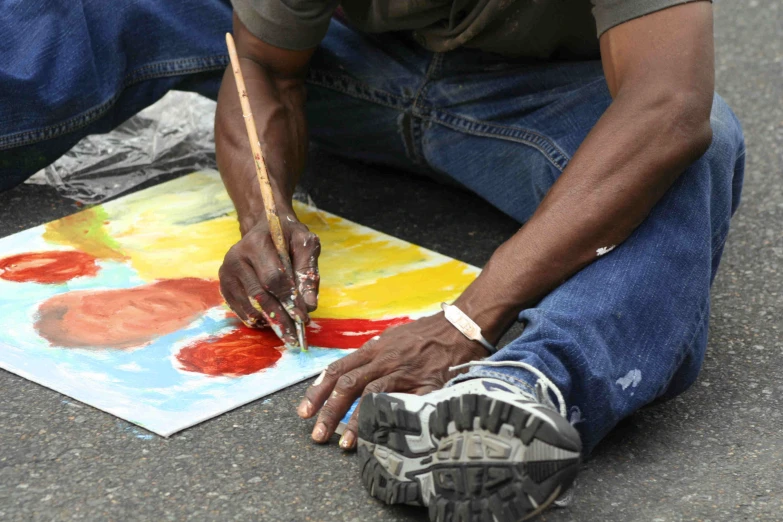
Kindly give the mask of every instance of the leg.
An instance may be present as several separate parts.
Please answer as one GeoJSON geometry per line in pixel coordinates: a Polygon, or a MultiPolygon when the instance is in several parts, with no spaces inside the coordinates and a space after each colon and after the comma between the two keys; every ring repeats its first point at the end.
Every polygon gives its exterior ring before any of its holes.
{"type": "MultiPolygon", "coordinates": [[[[571,278],[534,307],[519,314],[526,327],[522,334],[489,360],[496,361],[522,361],[545,373],[561,390],[579,430],[587,453],[623,418],[656,399],[670,397],[685,390],[697,377],[706,348],[710,285],[715,275],[732,215],[739,201],[744,162],[744,147],[740,125],[725,103],[716,95],[712,115],[714,138],[710,150],[681,176],[648,217],[627,241],[571,278]]],[[[561,66],[505,75],[495,82],[477,81],[481,98],[458,98],[453,92],[450,71],[444,66],[442,86],[436,81],[429,91],[428,130],[423,139],[429,164],[448,173],[521,222],[528,218],[610,100],[602,78],[579,63],[570,72],[561,66]],[[515,82],[520,99],[501,96],[506,82],[515,82]],[[538,95],[525,97],[524,88],[542,89],[538,95]]],[[[455,382],[481,376],[500,378],[527,388],[538,380],[525,369],[476,367],[455,382]]]]}
{"type": "Polygon", "coordinates": [[[0,191],[12,187],[55,160],[88,134],[107,132],[139,111],[155,102],[170,89],[190,90],[215,98],[228,59],[222,35],[231,28],[231,8],[229,0],[205,0],[173,3],[150,0],[105,3],[76,0],[67,2],[13,2],[0,6],[0,27],[5,28],[0,75],[0,99],[4,100],[0,116],[0,191]]]}
{"type": "MultiPolygon", "coordinates": [[[[359,453],[364,483],[374,496],[388,503],[422,503],[428,506],[431,520],[485,520],[523,520],[539,512],[570,486],[578,469],[580,452],[588,453],[620,419],[653,400],[673,396],[687,388],[697,376],[705,352],[710,286],[718,266],[731,216],[739,202],[744,162],[744,146],[739,124],[724,102],[716,96],[712,116],[714,139],[708,152],[684,172],[640,227],[621,245],[577,274],[519,317],[527,324],[523,334],[486,361],[479,361],[443,389],[421,396],[406,394],[371,394],[364,399],[359,418],[359,453]],[[569,408],[579,434],[565,419],[569,408]],[[552,390],[559,413],[550,407],[552,390]]],[[[437,58],[433,75],[410,110],[411,124],[423,130],[417,151],[428,165],[455,178],[519,221],[527,220],[610,101],[596,64],[525,66],[483,64],[472,73],[463,69],[475,55],[455,53],[437,58]],[[450,74],[449,59],[456,56],[457,75],[450,74]]]]}

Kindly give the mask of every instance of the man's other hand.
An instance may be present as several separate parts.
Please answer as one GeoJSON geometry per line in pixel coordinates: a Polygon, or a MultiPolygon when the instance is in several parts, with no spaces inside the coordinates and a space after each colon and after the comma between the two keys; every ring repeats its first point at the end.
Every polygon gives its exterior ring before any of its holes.
{"type": "MultiPolygon", "coordinates": [[[[487,352],[479,343],[469,340],[445,319],[442,312],[407,324],[388,329],[382,335],[371,340],[355,352],[329,365],[322,375],[306,392],[305,397],[298,409],[299,416],[309,419],[320,410],[312,435],[313,440],[320,443],[327,442],[356,398],[368,393],[393,392],[414,393],[422,395],[441,388],[456,374],[449,371],[450,367],[487,356],[487,352]]],[[[351,418],[339,444],[344,449],[353,449],[356,443],[359,407],[351,418]]]]}

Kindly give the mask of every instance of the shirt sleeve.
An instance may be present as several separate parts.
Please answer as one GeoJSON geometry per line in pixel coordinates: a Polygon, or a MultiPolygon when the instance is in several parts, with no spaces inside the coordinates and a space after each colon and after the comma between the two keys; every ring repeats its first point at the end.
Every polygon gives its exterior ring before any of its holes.
{"type": "Polygon", "coordinates": [[[292,50],[302,50],[317,47],[327,32],[331,17],[340,0],[231,0],[234,10],[239,18],[252,34],[267,43],[276,47],[292,50]]]}
{"type": "Polygon", "coordinates": [[[707,1],[705,0],[592,0],[593,6],[593,14],[596,20],[597,32],[599,38],[606,30],[630,20],[636,18],[676,5],[683,4],[695,1],[707,1]]]}

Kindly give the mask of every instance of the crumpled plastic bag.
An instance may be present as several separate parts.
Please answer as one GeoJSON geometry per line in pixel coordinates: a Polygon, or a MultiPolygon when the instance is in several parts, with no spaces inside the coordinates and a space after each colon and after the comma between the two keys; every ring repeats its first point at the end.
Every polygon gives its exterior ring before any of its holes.
{"type": "Polygon", "coordinates": [[[48,184],[56,188],[60,194],[85,204],[96,204],[127,191],[148,180],[164,174],[182,174],[209,168],[216,168],[213,124],[216,103],[196,93],[171,91],[156,103],[131,118],[109,133],[85,137],[61,158],[32,177],[27,183],[48,184]]]}

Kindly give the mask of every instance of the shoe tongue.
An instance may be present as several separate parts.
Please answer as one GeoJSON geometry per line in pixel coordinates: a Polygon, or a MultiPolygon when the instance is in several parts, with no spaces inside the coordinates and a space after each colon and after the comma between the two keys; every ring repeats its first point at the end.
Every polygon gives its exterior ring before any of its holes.
{"type": "Polygon", "coordinates": [[[517,386],[505,382],[499,379],[489,378],[483,378],[481,381],[484,388],[488,391],[502,391],[515,394],[532,401],[539,402],[541,401],[537,396],[530,393],[517,386]]]}

